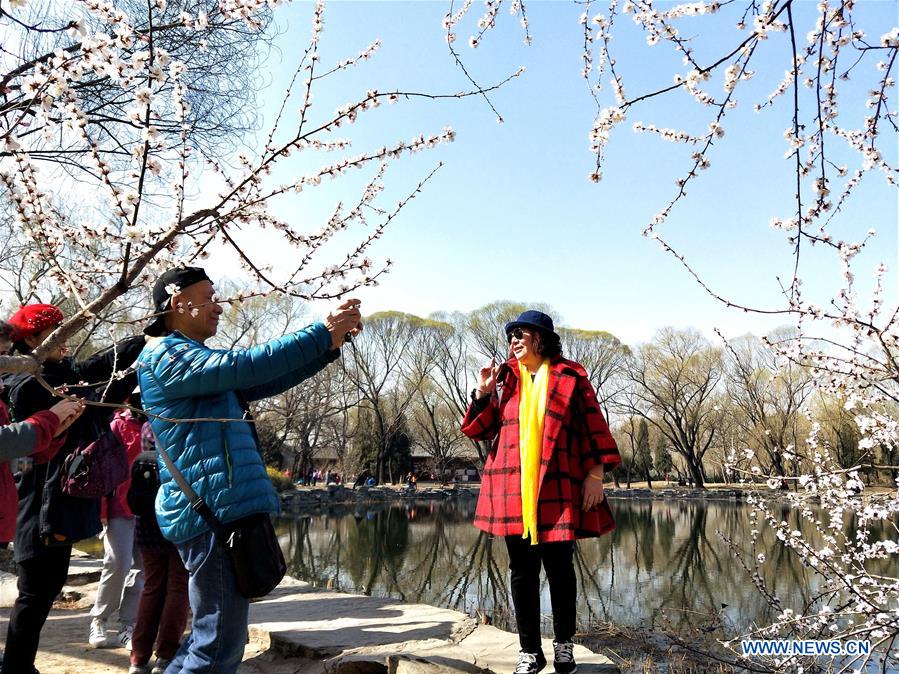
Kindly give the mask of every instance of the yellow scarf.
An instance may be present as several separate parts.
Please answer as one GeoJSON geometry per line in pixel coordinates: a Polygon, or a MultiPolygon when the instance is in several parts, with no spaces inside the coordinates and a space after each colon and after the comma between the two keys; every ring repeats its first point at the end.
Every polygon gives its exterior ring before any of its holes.
{"type": "Polygon", "coordinates": [[[531,545],[538,544],[537,520],[537,510],[539,470],[542,455],[543,433],[547,397],[549,361],[545,359],[533,380],[527,368],[519,362],[519,408],[521,485],[523,538],[531,537],[531,545]]]}

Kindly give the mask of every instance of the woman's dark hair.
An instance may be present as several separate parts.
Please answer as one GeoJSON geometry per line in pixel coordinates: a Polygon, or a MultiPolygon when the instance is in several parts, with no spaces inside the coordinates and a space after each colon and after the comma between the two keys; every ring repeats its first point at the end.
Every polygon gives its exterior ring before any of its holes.
{"type": "Polygon", "coordinates": [[[545,331],[537,328],[536,332],[539,337],[539,346],[536,350],[538,355],[549,358],[562,357],[562,351],[560,339],[557,334],[545,331]]]}
{"type": "Polygon", "coordinates": [[[32,352],[32,348],[28,344],[23,341],[13,341],[12,354],[30,355],[32,352]]]}
{"type": "Polygon", "coordinates": [[[148,419],[142,408],[142,401],[139,392],[135,391],[130,394],[126,402],[132,409],[128,410],[134,419],[144,422],[148,419]]]}
{"type": "Polygon", "coordinates": [[[12,325],[4,321],[0,321],[0,339],[5,339],[12,342],[11,354],[17,354],[28,355],[33,351],[23,340],[13,341],[13,337],[15,330],[12,325]]]}

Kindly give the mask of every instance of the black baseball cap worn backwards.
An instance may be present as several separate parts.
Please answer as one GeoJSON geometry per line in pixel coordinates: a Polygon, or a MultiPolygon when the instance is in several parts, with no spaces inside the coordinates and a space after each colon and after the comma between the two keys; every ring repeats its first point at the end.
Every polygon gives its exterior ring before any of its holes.
{"type": "Polygon", "coordinates": [[[147,336],[164,336],[168,331],[165,326],[165,314],[171,310],[171,298],[178,292],[196,283],[203,281],[211,281],[202,267],[178,267],[164,272],[154,284],[153,291],[154,310],[156,315],[143,331],[147,336]]]}

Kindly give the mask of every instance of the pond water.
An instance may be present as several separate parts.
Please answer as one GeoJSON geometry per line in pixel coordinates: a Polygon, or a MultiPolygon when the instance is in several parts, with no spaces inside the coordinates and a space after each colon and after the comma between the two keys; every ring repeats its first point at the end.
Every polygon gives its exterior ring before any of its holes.
{"type": "MultiPolygon", "coordinates": [[[[770,529],[763,530],[757,549],[751,548],[749,507],[740,503],[693,500],[632,499],[610,499],[617,530],[601,538],[579,541],[576,553],[579,629],[588,633],[605,623],[684,635],[720,628],[719,634],[735,635],[770,620],[774,615],[737,555],[748,561],[763,552],[767,559],[760,572],[765,585],[786,607],[798,610],[810,603],[823,587],[822,579],[777,541],[770,529]]],[[[473,499],[445,501],[423,500],[355,507],[337,506],[312,514],[287,515],[277,519],[276,526],[291,576],[328,588],[452,608],[476,616],[488,615],[493,625],[514,631],[505,544],[472,527],[475,504],[473,499]]],[[[780,517],[815,541],[817,537],[797,514],[784,505],[780,517]]],[[[895,556],[868,571],[899,578],[899,561],[895,556]]],[[[549,590],[544,581],[542,603],[545,634],[551,635],[549,590]]],[[[77,544],[80,549],[102,557],[102,542],[94,539],[77,544]]],[[[851,534],[855,525],[848,515],[843,530],[851,534]]]]}
{"type": "MultiPolygon", "coordinates": [[[[769,619],[773,614],[737,556],[753,560],[760,551],[768,557],[761,573],[768,590],[780,598],[786,608],[802,609],[822,586],[821,579],[771,535],[762,535],[758,549],[752,549],[749,540],[749,508],[744,504],[682,500],[616,499],[610,500],[618,528],[608,536],[579,542],[575,559],[579,585],[578,616],[583,629],[602,620],[621,625],[686,632],[692,628],[718,625],[731,635],[769,619]]],[[[473,528],[474,500],[445,502],[421,501],[368,507],[338,508],[319,514],[280,518],[277,525],[291,576],[325,587],[453,608],[473,615],[486,614],[500,627],[511,627],[506,544],[473,528]]],[[[795,529],[808,530],[797,514],[784,507],[782,517],[795,529]]],[[[895,558],[877,572],[899,575],[895,558]]],[[[550,612],[548,588],[543,584],[543,612],[550,612]]],[[[543,628],[552,631],[548,619],[543,628]]]]}

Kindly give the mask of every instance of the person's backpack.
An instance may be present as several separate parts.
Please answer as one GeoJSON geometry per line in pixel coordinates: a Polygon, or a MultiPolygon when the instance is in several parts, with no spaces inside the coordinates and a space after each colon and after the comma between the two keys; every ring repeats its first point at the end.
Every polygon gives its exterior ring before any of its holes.
{"type": "Polygon", "coordinates": [[[155,517],[155,498],[160,485],[159,471],[155,451],[145,451],[138,455],[133,462],[131,470],[131,481],[126,498],[129,507],[134,514],[140,517],[155,517]]]}
{"type": "Polygon", "coordinates": [[[101,498],[115,489],[128,478],[128,461],[125,447],[117,436],[110,430],[104,430],[92,441],[79,443],[76,447],[65,459],[62,467],[61,482],[61,490],[70,496],[89,499],[101,498]]]}

